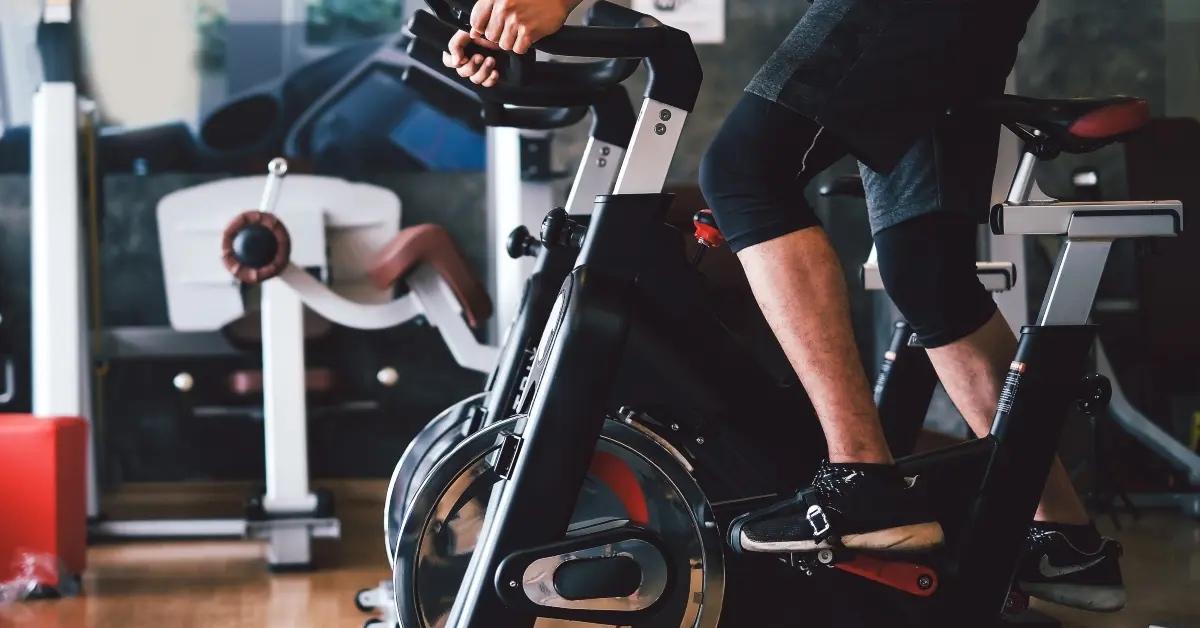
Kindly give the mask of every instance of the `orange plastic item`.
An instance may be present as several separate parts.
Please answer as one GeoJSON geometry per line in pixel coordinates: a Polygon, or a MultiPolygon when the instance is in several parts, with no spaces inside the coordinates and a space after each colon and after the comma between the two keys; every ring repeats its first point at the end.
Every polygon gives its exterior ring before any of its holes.
{"type": "Polygon", "coordinates": [[[699,244],[707,248],[717,248],[725,245],[725,240],[717,226],[714,218],[710,209],[702,209],[695,214],[693,218],[694,232],[694,237],[699,244]]]}
{"type": "Polygon", "coordinates": [[[934,594],[938,587],[937,573],[930,567],[914,563],[882,559],[868,555],[858,554],[851,559],[837,562],[834,566],[844,571],[920,597],[928,597],[934,594]]]}
{"type": "Polygon", "coordinates": [[[22,414],[0,414],[0,582],[13,579],[20,556],[27,554],[49,555],[56,558],[67,572],[46,577],[55,579],[41,584],[58,587],[61,576],[82,574],[85,565],[86,527],[86,448],[87,422],[77,417],[40,418],[22,414]]]}
{"type": "Polygon", "coordinates": [[[647,500],[636,475],[619,457],[605,452],[594,452],[589,471],[615,494],[622,503],[630,522],[640,525],[648,525],[649,515],[647,500]]]}

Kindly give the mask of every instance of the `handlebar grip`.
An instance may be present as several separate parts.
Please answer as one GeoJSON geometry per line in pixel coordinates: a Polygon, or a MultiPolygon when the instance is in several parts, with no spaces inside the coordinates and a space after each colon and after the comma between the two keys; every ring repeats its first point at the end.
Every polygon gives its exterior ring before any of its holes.
{"type": "Polygon", "coordinates": [[[511,127],[532,130],[548,130],[561,128],[575,124],[584,118],[588,112],[588,108],[584,106],[536,108],[527,107],[511,108],[501,105],[488,103],[484,108],[484,121],[488,126],[501,127],[511,127]]]}
{"type": "MultiPolygon", "coordinates": [[[[562,128],[576,123],[587,114],[587,108],[580,106],[571,107],[511,108],[496,104],[482,102],[477,95],[467,89],[465,85],[451,85],[445,81],[451,77],[439,78],[434,74],[435,69],[416,64],[408,67],[403,76],[403,82],[417,91],[433,106],[448,115],[474,126],[511,127],[533,130],[545,130],[562,128]]],[[[454,77],[461,83],[461,77],[454,77]]]]}
{"type": "MultiPolygon", "coordinates": [[[[592,10],[600,21],[594,26],[564,26],[557,32],[540,40],[533,47],[551,54],[586,57],[619,58],[647,57],[659,49],[666,42],[667,28],[654,18],[623,7],[612,5],[592,10]]],[[[468,29],[470,12],[475,3],[470,0],[427,0],[427,5],[443,20],[452,24],[451,28],[468,29]]]]}

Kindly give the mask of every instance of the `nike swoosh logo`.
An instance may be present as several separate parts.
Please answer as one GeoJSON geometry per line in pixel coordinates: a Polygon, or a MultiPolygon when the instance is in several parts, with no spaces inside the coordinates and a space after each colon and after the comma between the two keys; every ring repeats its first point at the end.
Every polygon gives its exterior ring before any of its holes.
{"type": "Polygon", "coordinates": [[[1088,562],[1083,563],[1060,566],[1053,565],[1050,561],[1048,555],[1043,554],[1039,566],[1039,571],[1044,577],[1051,578],[1056,578],[1080,572],[1098,564],[1104,560],[1106,556],[1101,556],[1088,562]]]}

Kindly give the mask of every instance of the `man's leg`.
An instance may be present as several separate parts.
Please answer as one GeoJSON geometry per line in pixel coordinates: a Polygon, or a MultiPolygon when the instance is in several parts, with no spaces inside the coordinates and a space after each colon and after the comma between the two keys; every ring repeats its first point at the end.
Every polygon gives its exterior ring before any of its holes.
{"type": "Polygon", "coordinates": [[[889,464],[892,460],[859,356],[852,329],[846,285],[840,263],[824,231],[819,227],[811,227],[742,249],[738,254],[758,304],[810,398],[826,438],[831,463],[857,462],[889,464]]]}
{"type": "Polygon", "coordinates": [[[803,192],[810,179],[846,153],[840,142],[811,120],[758,96],[746,94],[730,114],[706,154],[700,171],[705,196],[730,247],[738,254],[760,307],[811,399],[828,442],[830,461],[821,465],[811,487],[765,516],[734,525],[733,543],[745,551],[806,552],[837,544],[859,549],[921,551],[941,544],[944,534],[919,493],[894,467],[854,342],[844,279],[840,265],[803,192]]]}

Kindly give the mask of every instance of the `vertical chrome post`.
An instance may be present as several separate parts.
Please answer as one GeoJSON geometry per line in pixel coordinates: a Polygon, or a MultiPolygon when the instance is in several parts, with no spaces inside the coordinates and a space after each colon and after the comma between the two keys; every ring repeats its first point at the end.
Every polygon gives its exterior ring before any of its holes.
{"type": "Polygon", "coordinates": [[[1076,240],[1068,239],[1061,250],[1036,322],[1040,326],[1063,325],[1083,325],[1087,323],[1112,242],[1111,240],[1076,240]]]}
{"type": "Polygon", "coordinates": [[[271,160],[268,165],[268,175],[260,201],[259,210],[264,213],[273,213],[277,204],[282,180],[286,176],[288,169],[288,164],[285,159],[278,157],[271,160]]]}
{"type": "Polygon", "coordinates": [[[565,208],[569,214],[591,214],[596,196],[607,194],[612,191],[625,151],[623,147],[590,137],[585,148],[577,174],[569,193],[565,208]]]}
{"type": "Polygon", "coordinates": [[[629,147],[614,189],[614,194],[641,194],[662,192],[688,111],[647,98],[644,101],[636,123],[629,147]]]}
{"type": "Polygon", "coordinates": [[[1022,204],[1028,202],[1034,183],[1034,172],[1038,159],[1032,152],[1026,151],[1022,156],[1007,197],[1006,202],[1012,204],[1022,204]]]}

